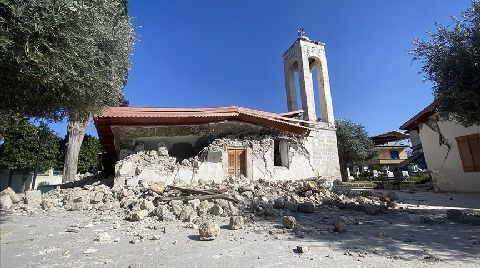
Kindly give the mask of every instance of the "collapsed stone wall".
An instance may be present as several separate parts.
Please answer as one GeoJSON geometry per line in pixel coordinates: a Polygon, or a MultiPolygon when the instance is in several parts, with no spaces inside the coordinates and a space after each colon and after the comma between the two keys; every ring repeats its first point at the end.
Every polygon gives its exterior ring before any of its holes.
{"type": "Polygon", "coordinates": [[[244,148],[246,152],[246,164],[245,177],[256,180],[260,179],[273,180],[306,179],[318,176],[310,162],[311,157],[305,146],[305,138],[288,135],[279,135],[261,134],[259,135],[231,135],[216,139],[203,149],[195,156],[178,162],[175,157],[170,156],[166,147],[161,144],[158,150],[142,151],[129,155],[117,162],[115,175],[117,183],[135,185],[140,181],[159,181],[168,184],[190,184],[205,181],[221,182],[228,177],[228,148],[244,148]],[[275,139],[286,143],[288,161],[286,166],[275,166],[274,161],[275,139]]]}

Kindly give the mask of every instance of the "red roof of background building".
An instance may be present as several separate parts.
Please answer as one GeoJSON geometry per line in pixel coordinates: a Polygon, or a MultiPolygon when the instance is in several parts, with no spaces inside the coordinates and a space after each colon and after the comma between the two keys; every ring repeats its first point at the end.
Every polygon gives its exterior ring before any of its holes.
{"type": "Polygon", "coordinates": [[[228,107],[204,108],[167,108],[145,107],[109,107],[104,110],[102,114],[94,118],[95,125],[104,150],[108,153],[115,153],[113,133],[110,126],[114,125],[135,126],[142,125],[146,126],[165,125],[187,125],[217,122],[228,120],[241,121],[267,127],[271,127],[297,134],[304,134],[309,132],[310,128],[300,124],[306,121],[290,118],[281,114],[262,111],[235,106],[228,107]]]}
{"type": "Polygon", "coordinates": [[[403,133],[398,131],[390,131],[385,133],[370,137],[370,138],[374,143],[376,145],[381,145],[390,142],[400,141],[409,138],[409,135],[403,133]]]}
{"type": "Polygon", "coordinates": [[[410,130],[417,129],[419,125],[425,122],[438,111],[438,107],[434,101],[433,103],[432,103],[428,106],[418,113],[416,115],[400,126],[400,129],[409,131],[410,130]]]}

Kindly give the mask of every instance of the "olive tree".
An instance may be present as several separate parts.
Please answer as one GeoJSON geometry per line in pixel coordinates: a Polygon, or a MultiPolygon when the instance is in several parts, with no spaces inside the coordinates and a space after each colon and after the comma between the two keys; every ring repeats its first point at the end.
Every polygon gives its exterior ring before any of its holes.
{"type": "Polygon", "coordinates": [[[81,147],[79,155],[78,169],[80,173],[91,172],[97,172],[97,167],[98,161],[97,163],[98,156],[101,152],[101,147],[99,139],[93,136],[87,134],[84,138],[81,147]]]}
{"type": "Polygon", "coordinates": [[[4,140],[0,147],[0,168],[10,169],[8,186],[10,186],[12,178],[13,172],[17,171],[22,173],[22,191],[25,190],[25,183],[28,175],[35,169],[37,161],[37,156],[39,157],[38,162],[38,172],[44,172],[51,168],[58,168],[58,158],[61,154],[60,149],[59,138],[48,127],[37,127],[25,119],[19,118],[14,118],[7,123],[3,133],[4,140]],[[40,131],[44,131],[45,141],[41,143],[39,141],[40,131]],[[38,155],[39,149],[41,145],[40,155],[38,155]]]}
{"type": "Polygon", "coordinates": [[[335,125],[337,129],[337,142],[339,155],[339,159],[342,178],[343,181],[348,181],[348,176],[347,169],[349,164],[353,164],[360,161],[369,161],[377,155],[373,142],[369,137],[368,133],[362,125],[353,122],[349,120],[341,119],[335,120],[335,125]]]}
{"type": "Polygon", "coordinates": [[[93,115],[99,113],[105,106],[118,105],[123,99],[123,90],[126,83],[130,64],[130,56],[133,44],[133,29],[128,13],[126,0],[59,0],[55,1],[45,0],[28,1],[0,0],[0,78],[2,82],[2,88],[0,92],[0,114],[6,116],[18,115],[30,117],[39,117],[57,121],[68,117],[68,139],[64,162],[64,181],[73,180],[77,170],[78,155],[86,129],[93,115]]]}
{"type": "Polygon", "coordinates": [[[452,119],[466,126],[476,125],[480,125],[480,2],[476,1],[472,1],[471,7],[463,13],[460,19],[454,18],[452,27],[437,25],[437,31],[429,34],[431,40],[424,40],[416,39],[414,42],[415,47],[411,52],[414,60],[421,61],[423,65],[422,70],[426,79],[430,80],[433,84],[433,91],[434,99],[439,108],[439,114],[441,118],[452,119]]]}

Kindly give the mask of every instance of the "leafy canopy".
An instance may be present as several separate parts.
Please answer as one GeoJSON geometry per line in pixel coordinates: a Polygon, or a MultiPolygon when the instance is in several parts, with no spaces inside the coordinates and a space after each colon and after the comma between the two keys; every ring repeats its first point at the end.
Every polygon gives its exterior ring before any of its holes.
{"type": "Polygon", "coordinates": [[[116,105],[121,100],[130,65],[130,55],[133,43],[133,29],[127,11],[127,0],[91,0],[87,1],[61,0],[38,0],[32,1],[0,0],[0,78],[2,85],[0,92],[0,114],[41,117],[56,120],[62,119],[67,115],[73,118],[87,118],[107,105],[116,105]]]}
{"type": "Polygon", "coordinates": [[[359,124],[353,122],[349,120],[341,119],[336,119],[335,123],[337,130],[337,139],[340,163],[344,165],[348,164],[352,164],[359,161],[365,161],[374,158],[377,154],[376,150],[375,150],[373,141],[369,137],[365,127],[359,124]]]}
{"type": "Polygon", "coordinates": [[[430,40],[421,40],[417,39],[414,41],[415,47],[411,52],[414,60],[421,61],[423,65],[422,70],[426,79],[432,81],[434,100],[438,104],[440,116],[443,118],[455,120],[465,126],[480,125],[480,2],[476,1],[472,1],[471,7],[463,13],[460,19],[454,18],[454,24],[451,28],[439,25],[436,33],[430,33],[430,40]]]}
{"type": "Polygon", "coordinates": [[[80,149],[78,167],[78,172],[81,173],[89,172],[93,172],[97,171],[97,157],[100,152],[101,154],[101,147],[99,139],[93,136],[87,134],[84,138],[80,149]]]}
{"type": "MultiPolygon", "coordinates": [[[[3,134],[4,139],[4,143],[0,145],[0,168],[4,168],[14,170],[19,170],[27,172],[33,171],[35,167],[39,145],[38,139],[40,132],[40,128],[35,126],[25,119],[12,119],[7,125],[3,134]]],[[[39,160],[39,172],[44,172],[50,168],[58,168],[58,158],[60,154],[59,138],[49,129],[45,127],[44,132],[45,132],[46,140],[43,144],[39,160]]]]}

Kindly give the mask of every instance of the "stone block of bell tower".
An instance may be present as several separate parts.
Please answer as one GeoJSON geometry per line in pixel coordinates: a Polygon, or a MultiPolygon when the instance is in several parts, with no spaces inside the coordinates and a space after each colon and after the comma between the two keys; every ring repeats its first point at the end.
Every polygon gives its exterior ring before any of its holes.
{"type": "Polygon", "coordinates": [[[334,120],[332,100],[330,90],[328,71],[325,49],[325,44],[311,40],[305,36],[302,29],[297,39],[289,49],[283,54],[284,62],[284,67],[287,102],[288,111],[294,111],[299,109],[298,104],[295,80],[295,72],[298,72],[301,102],[304,115],[303,119],[307,121],[317,122],[316,106],[314,90],[314,86],[312,72],[315,69],[317,73],[318,93],[322,117],[320,121],[326,123],[330,126],[334,126],[334,120]]]}

